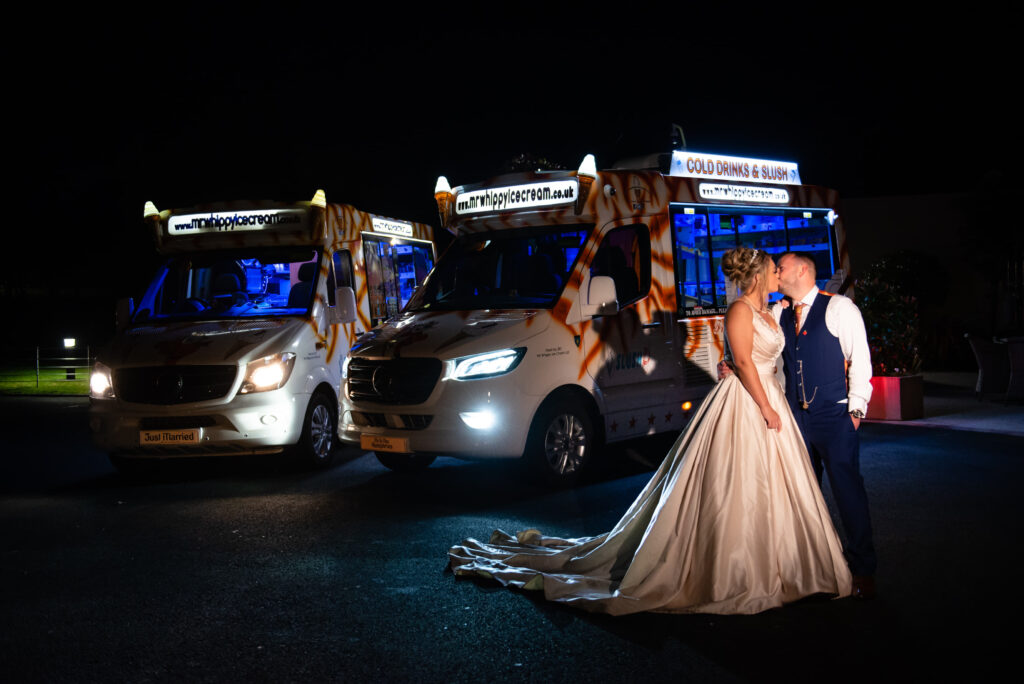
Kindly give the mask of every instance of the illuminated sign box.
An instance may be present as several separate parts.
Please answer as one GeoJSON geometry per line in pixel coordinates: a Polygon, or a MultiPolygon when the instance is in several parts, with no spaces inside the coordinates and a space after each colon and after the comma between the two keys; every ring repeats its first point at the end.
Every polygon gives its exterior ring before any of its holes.
{"type": "Polygon", "coordinates": [[[720,181],[727,180],[745,182],[783,184],[801,184],[798,165],[792,162],[788,162],[700,153],[682,150],[674,150],[672,156],[669,175],[680,177],[686,177],[720,181]]]}
{"type": "Polygon", "coordinates": [[[374,217],[372,219],[373,231],[379,233],[383,233],[407,237],[412,237],[413,233],[413,227],[410,223],[384,219],[374,217]]]}
{"type": "Polygon", "coordinates": [[[302,227],[306,213],[300,210],[286,209],[284,210],[252,210],[232,212],[217,212],[172,216],[168,221],[168,234],[173,236],[228,232],[268,230],[266,229],[302,227]]]}
{"type": "Polygon", "coordinates": [[[716,201],[736,201],[761,203],[788,204],[790,200],[790,195],[784,188],[764,187],[742,186],[712,183],[700,183],[698,190],[701,199],[716,201]]]}
{"type": "Polygon", "coordinates": [[[460,215],[499,211],[546,207],[574,203],[578,193],[578,181],[574,179],[563,180],[484,189],[460,193],[455,200],[455,212],[460,215]]]}

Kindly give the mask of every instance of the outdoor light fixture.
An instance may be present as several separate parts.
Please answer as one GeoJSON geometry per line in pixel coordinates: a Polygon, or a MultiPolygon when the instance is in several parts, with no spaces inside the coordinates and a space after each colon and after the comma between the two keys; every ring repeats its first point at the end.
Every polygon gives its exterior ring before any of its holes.
{"type": "Polygon", "coordinates": [[[681,409],[685,412],[687,412],[691,410],[693,406],[691,401],[686,401],[681,404],[681,409]]]}
{"type": "Polygon", "coordinates": [[[451,212],[454,205],[454,197],[450,185],[445,176],[439,176],[436,183],[434,193],[435,200],[437,204],[442,227],[447,228],[451,216],[451,212]]]}
{"type": "Polygon", "coordinates": [[[458,380],[468,380],[495,377],[508,373],[515,369],[525,354],[527,348],[514,348],[464,357],[455,360],[455,367],[451,378],[458,380]]]}
{"type": "Polygon", "coordinates": [[[63,338],[64,347],[68,349],[76,347],[76,338],[63,338]]]}
{"type": "Polygon", "coordinates": [[[315,193],[311,201],[311,204],[322,209],[325,209],[327,204],[326,200],[326,196],[324,190],[318,189],[315,193]]]}
{"type": "Polygon", "coordinates": [[[239,393],[245,394],[278,389],[286,383],[293,368],[296,355],[290,351],[270,356],[251,362],[247,365],[245,377],[239,393]]]}
{"type": "Polygon", "coordinates": [[[577,177],[579,184],[579,189],[576,200],[574,214],[579,215],[582,211],[583,207],[589,194],[591,187],[597,176],[596,161],[593,154],[587,154],[583,159],[577,171],[577,177]]]}

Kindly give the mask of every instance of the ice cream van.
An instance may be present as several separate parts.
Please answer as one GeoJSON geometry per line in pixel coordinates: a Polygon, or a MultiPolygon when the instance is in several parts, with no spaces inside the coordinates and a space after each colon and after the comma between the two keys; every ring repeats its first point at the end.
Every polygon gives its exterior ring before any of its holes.
{"type": "Polygon", "coordinates": [[[442,224],[453,228],[457,238],[400,315],[359,339],[348,354],[342,396],[341,439],[374,451],[383,464],[396,470],[428,466],[437,454],[469,458],[527,458],[551,480],[572,482],[602,444],[683,428],[690,408],[710,390],[724,352],[724,316],[728,292],[718,261],[727,249],[744,244],[771,252],[802,251],[814,258],[822,287],[842,278],[847,258],[835,191],[802,184],[796,163],[676,150],[631,167],[599,171],[589,154],[577,170],[512,175],[454,188],[441,176],[435,192],[442,224]]]}
{"type": "Polygon", "coordinates": [[[162,212],[149,202],[144,213],[164,262],[139,302],[119,302],[117,335],[97,357],[90,379],[90,425],[96,444],[110,453],[113,464],[126,469],[147,458],[275,453],[293,445],[312,465],[327,465],[337,442],[338,397],[344,357],[355,338],[399,312],[432,268],[436,257],[432,226],[374,215],[343,204],[328,204],[322,190],[308,203],[235,202],[162,212]]]}

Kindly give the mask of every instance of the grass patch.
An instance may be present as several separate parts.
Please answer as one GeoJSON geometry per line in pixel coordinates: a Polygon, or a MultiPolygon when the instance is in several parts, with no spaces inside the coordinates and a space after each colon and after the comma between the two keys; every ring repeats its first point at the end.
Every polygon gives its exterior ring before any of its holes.
{"type": "Polygon", "coordinates": [[[19,368],[0,368],[0,394],[25,395],[60,395],[83,396],[88,394],[88,379],[89,369],[85,367],[75,367],[75,380],[66,380],[66,370],[62,368],[41,368],[39,372],[38,385],[35,367],[21,367],[19,368]]]}

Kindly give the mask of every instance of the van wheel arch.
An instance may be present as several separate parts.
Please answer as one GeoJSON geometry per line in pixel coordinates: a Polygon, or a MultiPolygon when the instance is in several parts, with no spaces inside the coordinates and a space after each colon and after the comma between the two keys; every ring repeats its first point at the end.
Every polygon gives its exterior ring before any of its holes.
{"type": "Polygon", "coordinates": [[[333,453],[338,444],[339,405],[336,393],[328,383],[321,383],[311,392],[309,401],[306,407],[300,439],[296,445],[296,452],[309,468],[327,468],[333,460],[333,453]],[[323,428],[325,420],[330,431],[325,454],[321,447],[321,443],[313,432],[323,428]],[[326,408],[327,415],[324,415],[320,408],[326,408]]]}
{"type": "Polygon", "coordinates": [[[539,405],[531,421],[523,457],[528,466],[550,484],[561,486],[572,486],[604,446],[604,422],[595,400],[588,392],[577,386],[568,385],[554,389],[539,405]]]}

